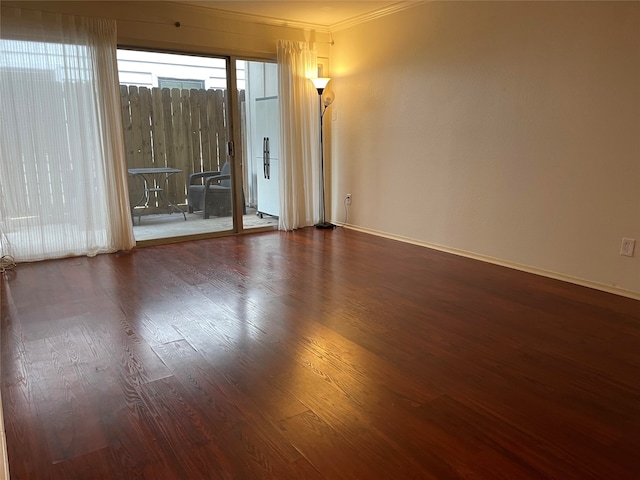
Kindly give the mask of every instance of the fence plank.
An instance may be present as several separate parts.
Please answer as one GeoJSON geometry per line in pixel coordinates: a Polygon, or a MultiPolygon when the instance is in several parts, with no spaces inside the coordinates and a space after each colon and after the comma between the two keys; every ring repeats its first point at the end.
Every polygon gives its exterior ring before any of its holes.
{"type": "Polygon", "coordinates": [[[171,93],[168,88],[164,88],[160,91],[163,121],[165,149],[165,156],[168,167],[180,168],[175,159],[175,153],[173,133],[172,102],[171,104],[171,93]]]}
{"type": "Polygon", "coordinates": [[[129,94],[131,114],[132,136],[132,148],[135,167],[139,168],[144,166],[144,162],[142,152],[142,136],[140,114],[140,100],[137,86],[131,86],[129,90],[129,94]]]}
{"type": "Polygon", "coordinates": [[[211,127],[209,131],[210,156],[208,165],[206,167],[207,170],[220,171],[220,166],[218,160],[219,155],[217,138],[218,134],[218,128],[216,119],[218,115],[215,94],[215,90],[207,90],[207,101],[206,106],[209,123],[211,127]]]}
{"type": "MultiPolygon", "coordinates": [[[[129,87],[125,85],[120,85],[121,108],[124,140],[125,146],[125,155],[128,168],[135,168],[134,144],[132,128],[131,103],[129,92],[129,87]]],[[[142,185],[136,181],[128,181],[128,189],[131,208],[138,202],[142,195],[142,185]]]]}
{"type": "Polygon", "coordinates": [[[190,136],[190,144],[192,149],[191,154],[191,159],[192,171],[202,171],[200,136],[200,123],[199,119],[197,98],[198,96],[198,91],[194,89],[188,91],[190,120],[190,128],[189,132],[190,136]]]}
{"type": "Polygon", "coordinates": [[[219,170],[217,159],[217,125],[215,119],[217,114],[215,104],[215,90],[206,90],[206,102],[204,106],[206,109],[209,125],[208,138],[210,153],[208,161],[204,168],[207,170],[211,170],[215,171],[219,170]]]}
{"type": "Polygon", "coordinates": [[[152,155],[151,134],[151,94],[149,89],[145,87],[140,87],[139,90],[140,104],[140,124],[142,147],[143,165],[146,167],[154,167],[154,160],[152,155]]]}
{"type": "Polygon", "coordinates": [[[188,151],[187,138],[185,129],[183,97],[182,91],[178,89],[172,89],[171,93],[172,97],[173,119],[173,130],[175,146],[174,150],[176,157],[176,168],[185,169],[189,169],[188,157],[190,158],[188,151]]]}
{"type": "MultiPolygon", "coordinates": [[[[184,116],[188,114],[188,105],[185,105],[185,94],[186,90],[172,89],[171,94],[173,114],[173,135],[175,147],[174,149],[175,155],[175,167],[180,169],[187,173],[191,172],[190,155],[190,142],[188,134],[189,125],[185,123],[189,120],[184,116]]],[[[180,203],[186,203],[186,197],[180,203]]]]}
{"type": "MultiPolygon", "coordinates": [[[[129,86],[129,101],[131,116],[131,149],[133,157],[133,164],[130,168],[139,168],[145,166],[142,150],[142,130],[140,108],[140,100],[139,91],[137,86],[129,86]]],[[[143,185],[138,176],[130,176],[131,194],[130,200],[132,208],[139,203],[140,203],[143,197],[143,185]]]]}
{"type": "Polygon", "coordinates": [[[161,91],[158,87],[151,90],[151,107],[152,115],[151,132],[153,152],[154,162],[155,166],[170,166],[167,161],[166,155],[165,142],[164,111],[162,101],[161,91]]]}
{"type": "MultiPolygon", "coordinates": [[[[162,110],[163,125],[164,129],[163,133],[166,164],[169,167],[182,169],[182,165],[177,158],[176,153],[176,146],[174,138],[174,123],[171,90],[167,88],[164,88],[159,91],[160,103],[162,110]]],[[[174,204],[182,204],[186,203],[186,188],[179,188],[179,184],[175,180],[172,186],[169,182],[167,196],[174,204]]]]}
{"type": "Polygon", "coordinates": [[[224,98],[224,94],[222,90],[216,90],[215,93],[216,117],[217,145],[218,154],[217,159],[219,169],[221,169],[227,159],[226,154],[227,137],[225,117],[226,112],[224,98]]]}
{"type": "Polygon", "coordinates": [[[123,131],[125,146],[125,155],[128,167],[133,168],[134,163],[131,116],[129,94],[128,86],[122,84],[120,87],[121,107],[123,131]]]}
{"type": "Polygon", "coordinates": [[[210,128],[207,100],[207,91],[203,89],[197,91],[198,93],[197,99],[198,103],[201,149],[201,166],[202,170],[207,170],[210,163],[211,154],[210,147],[210,130],[215,128],[215,125],[210,128]]]}

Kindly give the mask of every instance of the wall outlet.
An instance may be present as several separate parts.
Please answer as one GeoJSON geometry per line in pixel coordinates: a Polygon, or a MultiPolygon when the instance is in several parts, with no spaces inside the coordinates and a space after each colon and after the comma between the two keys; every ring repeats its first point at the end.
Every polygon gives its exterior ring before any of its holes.
{"type": "Polygon", "coordinates": [[[635,243],[636,241],[635,239],[623,238],[622,241],[620,252],[621,255],[632,257],[634,256],[635,243]]]}
{"type": "Polygon", "coordinates": [[[346,193],[345,201],[347,205],[351,205],[352,201],[352,196],[349,192],[347,195],[346,193]]]}

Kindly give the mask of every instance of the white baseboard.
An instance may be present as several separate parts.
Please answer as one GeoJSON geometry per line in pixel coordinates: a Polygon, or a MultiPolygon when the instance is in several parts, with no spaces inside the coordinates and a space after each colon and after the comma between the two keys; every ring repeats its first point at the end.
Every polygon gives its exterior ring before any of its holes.
{"type": "Polygon", "coordinates": [[[640,292],[633,291],[586,280],[556,272],[551,271],[507,261],[497,258],[475,253],[421,241],[398,235],[391,234],[384,232],[352,225],[346,224],[344,228],[416,245],[477,260],[547,277],[614,294],[638,300],[640,300],[640,292]]]}

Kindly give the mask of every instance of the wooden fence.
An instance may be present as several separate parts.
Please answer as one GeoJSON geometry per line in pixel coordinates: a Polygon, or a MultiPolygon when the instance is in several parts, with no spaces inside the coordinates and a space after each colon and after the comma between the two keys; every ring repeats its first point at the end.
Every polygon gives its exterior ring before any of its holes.
{"type": "MultiPolygon", "coordinates": [[[[166,199],[175,204],[186,204],[186,187],[190,173],[221,169],[228,159],[227,144],[230,139],[227,122],[229,116],[227,90],[188,90],[151,88],[121,85],[120,90],[125,147],[128,168],[165,167],[177,168],[183,171],[171,177],[164,192],[166,199]]],[[[143,195],[140,178],[129,176],[129,192],[133,207],[143,195]]],[[[240,112],[244,112],[244,91],[239,91],[240,112]]],[[[235,145],[236,155],[244,156],[243,145],[235,145]]],[[[241,114],[241,130],[244,139],[244,122],[241,114]]]]}

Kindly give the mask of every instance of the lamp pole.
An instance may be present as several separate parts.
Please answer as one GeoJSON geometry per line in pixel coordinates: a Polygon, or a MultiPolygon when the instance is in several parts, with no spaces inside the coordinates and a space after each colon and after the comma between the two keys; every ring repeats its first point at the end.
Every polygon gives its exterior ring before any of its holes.
{"type": "MultiPolygon", "coordinates": [[[[323,91],[330,79],[328,78],[317,78],[312,80],[317,90],[319,97],[320,129],[319,133],[320,147],[321,173],[321,221],[315,225],[316,228],[323,229],[335,228],[335,225],[327,221],[326,220],[325,197],[325,180],[324,157],[323,134],[323,118],[324,114],[322,97],[323,91]]],[[[326,111],[326,106],[324,110],[326,111]]]]}

